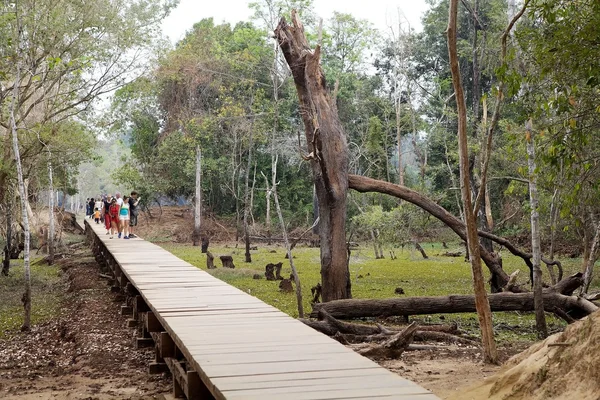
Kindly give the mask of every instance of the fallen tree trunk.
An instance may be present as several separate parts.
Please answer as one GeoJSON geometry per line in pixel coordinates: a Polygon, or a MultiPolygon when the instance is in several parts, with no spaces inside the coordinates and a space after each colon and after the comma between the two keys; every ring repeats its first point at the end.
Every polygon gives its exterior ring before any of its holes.
{"type": "MultiPolygon", "coordinates": [[[[300,319],[300,321],[316,330],[329,336],[333,336],[338,333],[363,337],[377,335],[393,335],[400,331],[384,327],[380,324],[370,325],[353,323],[349,323],[338,320],[332,316],[325,310],[322,309],[317,312],[318,320],[300,319]]],[[[457,323],[450,325],[419,325],[419,331],[427,331],[444,333],[449,334],[459,334],[463,333],[458,328],[457,323]]]]}
{"type": "MultiPolygon", "coordinates": [[[[401,199],[411,203],[425,210],[448,226],[451,229],[464,241],[466,241],[466,233],[464,223],[435,202],[423,195],[406,187],[374,179],[356,175],[348,175],[348,187],[359,192],[375,192],[387,194],[401,199]]],[[[480,246],[481,257],[492,274],[490,281],[492,288],[492,292],[500,292],[510,278],[502,268],[501,261],[497,256],[489,252],[482,246],[480,246]]]]}
{"type": "MultiPolygon", "coordinates": [[[[324,310],[335,318],[348,319],[368,317],[379,317],[449,313],[476,312],[474,295],[449,295],[451,296],[405,298],[340,300],[319,304],[314,304],[313,314],[316,315],[320,310],[324,310]]],[[[546,290],[543,294],[545,311],[554,312],[556,308],[562,310],[572,318],[578,319],[595,311],[599,308],[590,301],[573,296],[566,296],[551,290],[546,290]]],[[[498,293],[489,295],[489,302],[492,311],[534,311],[533,293],[498,293]]]]}

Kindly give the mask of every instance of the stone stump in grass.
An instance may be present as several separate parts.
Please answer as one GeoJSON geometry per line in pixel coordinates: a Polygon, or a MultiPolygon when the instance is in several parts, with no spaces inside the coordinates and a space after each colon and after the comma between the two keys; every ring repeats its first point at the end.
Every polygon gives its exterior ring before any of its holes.
{"type": "Polygon", "coordinates": [[[207,265],[207,269],[215,269],[216,267],[214,264],[214,257],[211,252],[207,252],[207,261],[206,259],[207,265]]]}
{"type": "Polygon", "coordinates": [[[225,268],[229,268],[234,269],[235,267],[232,256],[226,255],[225,256],[221,256],[219,257],[222,263],[224,269],[225,268]]]}

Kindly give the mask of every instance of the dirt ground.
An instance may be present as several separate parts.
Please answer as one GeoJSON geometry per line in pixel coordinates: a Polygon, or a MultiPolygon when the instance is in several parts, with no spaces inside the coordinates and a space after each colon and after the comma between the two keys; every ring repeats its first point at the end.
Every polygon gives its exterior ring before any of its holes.
{"type": "MultiPolygon", "coordinates": [[[[465,387],[469,387],[496,373],[501,368],[500,366],[486,365],[481,361],[481,350],[477,348],[467,348],[454,345],[450,346],[438,343],[430,343],[434,345],[448,346],[446,350],[432,350],[404,352],[401,360],[389,360],[380,362],[381,365],[407,379],[414,381],[443,399],[461,392],[465,387]]],[[[506,360],[523,349],[518,347],[509,348],[499,347],[499,353],[502,361],[506,360]]]]}
{"type": "Polygon", "coordinates": [[[164,398],[163,394],[170,393],[170,378],[164,375],[148,375],[148,364],[153,358],[152,350],[138,350],[134,348],[134,332],[126,326],[126,318],[119,315],[120,302],[115,301],[115,294],[111,293],[105,281],[98,276],[97,266],[87,247],[82,242],[73,249],[72,257],[60,261],[63,274],[60,284],[49,289],[65,293],[60,318],[34,327],[30,333],[19,333],[6,340],[0,340],[0,399],[147,399],[164,398]]]}

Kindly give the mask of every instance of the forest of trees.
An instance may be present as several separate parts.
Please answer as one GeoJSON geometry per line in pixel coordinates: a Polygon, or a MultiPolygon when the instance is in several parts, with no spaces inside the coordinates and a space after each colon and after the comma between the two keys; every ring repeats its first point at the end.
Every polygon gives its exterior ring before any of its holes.
{"type": "MultiPolygon", "coordinates": [[[[377,31],[368,21],[340,12],[321,22],[314,13],[312,0],[260,0],[250,3],[253,18],[233,25],[208,19],[199,20],[174,47],[160,37],[159,23],[177,1],[22,0],[5,2],[0,24],[1,45],[2,157],[0,169],[1,232],[5,240],[5,260],[14,246],[28,247],[28,224],[39,225],[29,203],[41,208],[40,197],[54,199],[54,192],[87,197],[118,187],[136,188],[148,206],[164,197],[202,200],[202,214],[232,220],[241,236],[251,231],[275,235],[278,231],[272,197],[275,184],[283,215],[291,227],[311,227],[317,214],[314,203],[342,198],[345,227],[338,235],[400,245],[450,237],[453,231],[465,240],[465,211],[460,189],[458,132],[460,116],[448,48],[449,0],[429,0],[419,33],[401,18],[385,31],[377,31]],[[339,132],[345,147],[324,150],[331,154],[341,149],[345,159],[341,161],[343,190],[332,194],[319,184],[314,163],[327,156],[317,144],[319,125],[306,119],[316,111],[299,106],[300,87],[274,33],[282,16],[289,19],[293,8],[299,12],[310,48],[318,48],[323,81],[341,125],[339,132]],[[201,167],[201,197],[196,193],[197,167],[201,167]],[[100,169],[102,186],[89,184],[100,169]],[[312,122],[312,144],[308,127],[312,122]]],[[[600,3],[594,0],[463,0],[457,7],[456,52],[464,93],[471,198],[479,223],[482,258],[492,272],[491,291],[500,291],[508,280],[494,251],[494,241],[522,258],[533,271],[536,262],[530,234],[541,237],[541,251],[553,284],[557,279],[552,262],[562,250],[582,256],[586,289],[590,284],[600,245],[600,148],[595,139],[599,121],[600,60],[596,54],[600,37],[600,3]]],[[[351,297],[350,287],[324,294],[324,300],[351,297]]]]}

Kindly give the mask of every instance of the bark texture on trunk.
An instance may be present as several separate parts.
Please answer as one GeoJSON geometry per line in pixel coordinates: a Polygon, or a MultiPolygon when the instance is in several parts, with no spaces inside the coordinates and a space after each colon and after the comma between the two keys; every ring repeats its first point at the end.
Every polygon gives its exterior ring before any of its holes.
{"type": "Polygon", "coordinates": [[[600,248],[600,221],[594,224],[595,228],[595,232],[591,246],[589,246],[590,249],[587,254],[587,257],[584,258],[585,267],[584,272],[584,282],[582,290],[583,294],[587,293],[592,280],[593,274],[594,265],[597,259],[600,248]]]}
{"type": "Polygon", "coordinates": [[[244,227],[245,255],[245,262],[250,263],[252,262],[250,250],[249,220],[250,210],[250,185],[249,187],[250,172],[252,160],[253,132],[252,125],[250,131],[248,152],[248,156],[245,180],[244,205],[243,223],[244,227]]]}
{"type": "Polygon", "coordinates": [[[6,220],[6,241],[4,251],[3,265],[1,273],[4,276],[8,276],[10,269],[11,250],[12,244],[12,205],[13,203],[12,198],[7,198],[6,205],[6,212],[5,216],[6,220]]]}
{"type": "Polygon", "coordinates": [[[450,0],[450,6],[447,33],[449,58],[453,84],[456,97],[458,120],[459,161],[462,201],[465,212],[465,220],[467,235],[467,241],[472,269],[475,303],[482,335],[484,359],[487,363],[498,363],[498,356],[494,339],[490,306],[488,300],[482,271],[479,240],[476,217],[472,207],[469,167],[469,159],[467,137],[466,105],[462,85],[457,50],[457,18],[458,0],[450,0]]]}
{"type": "MultiPolygon", "coordinates": [[[[296,289],[297,306],[299,318],[304,318],[303,300],[300,281],[293,259],[292,252],[292,248],[289,242],[286,228],[281,209],[278,198],[277,189],[277,184],[272,189],[276,209],[280,223],[286,249],[287,257],[289,260],[296,289]]],[[[272,166],[273,173],[276,177],[276,164],[272,166]]],[[[280,267],[277,272],[280,274],[280,267]]]]}
{"type": "Polygon", "coordinates": [[[51,153],[48,147],[48,163],[49,191],[49,218],[48,241],[48,264],[51,265],[54,263],[55,251],[54,239],[55,233],[54,198],[53,175],[53,169],[51,159],[51,153]]]}
{"type": "MultiPolygon", "coordinates": [[[[451,313],[476,312],[475,296],[471,295],[452,295],[448,296],[377,299],[348,299],[316,304],[313,305],[312,318],[322,311],[325,311],[335,318],[347,319],[413,315],[444,314],[451,313]]],[[[555,312],[555,309],[560,309],[576,318],[582,317],[595,311],[599,308],[591,302],[575,296],[567,296],[554,291],[543,291],[545,309],[549,312],[555,312]]],[[[534,296],[532,292],[527,293],[499,293],[489,295],[489,303],[492,311],[534,311],[534,296]]]]}
{"type": "Polygon", "coordinates": [[[299,99],[302,118],[304,123],[308,152],[307,158],[312,166],[319,208],[319,232],[320,236],[322,291],[323,301],[351,298],[351,284],[348,267],[348,255],[346,249],[346,198],[348,182],[348,152],[346,138],[338,116],[335,102],[328,93],[323,70],[319,65],[321,49],[318,45],[314,51],[310,49],[302,25],[296,12],[292,10],[292,27],[282,17],[275,31],[275,35],[293,76],[299,99]]]}
{"type": "Polygon", "coordinates": [[[194,222],[194,231],[192,236],[193,242],[193,246],[198,246],[201,238],[201,208],[202,200],[201,177],[201,150],[200,146],[196,146],[196,166],[195,199],[194,222]]]}
{"type": "Polygon", "coordinates": [[[529,183],[531,214],[531,237],[533,261],[533,276],[534,298],[534,304],[536,320],[536,327],[538,334],[538,338],[543,339],[548,336],[544,310],[542,291],[541,251],[541,243],[540,239],[537,184],[536,173],[535,150],[535,143],[534,134],[531,128],[531,120],[527,124],[527,149],[528,161],[529,183]]]}

